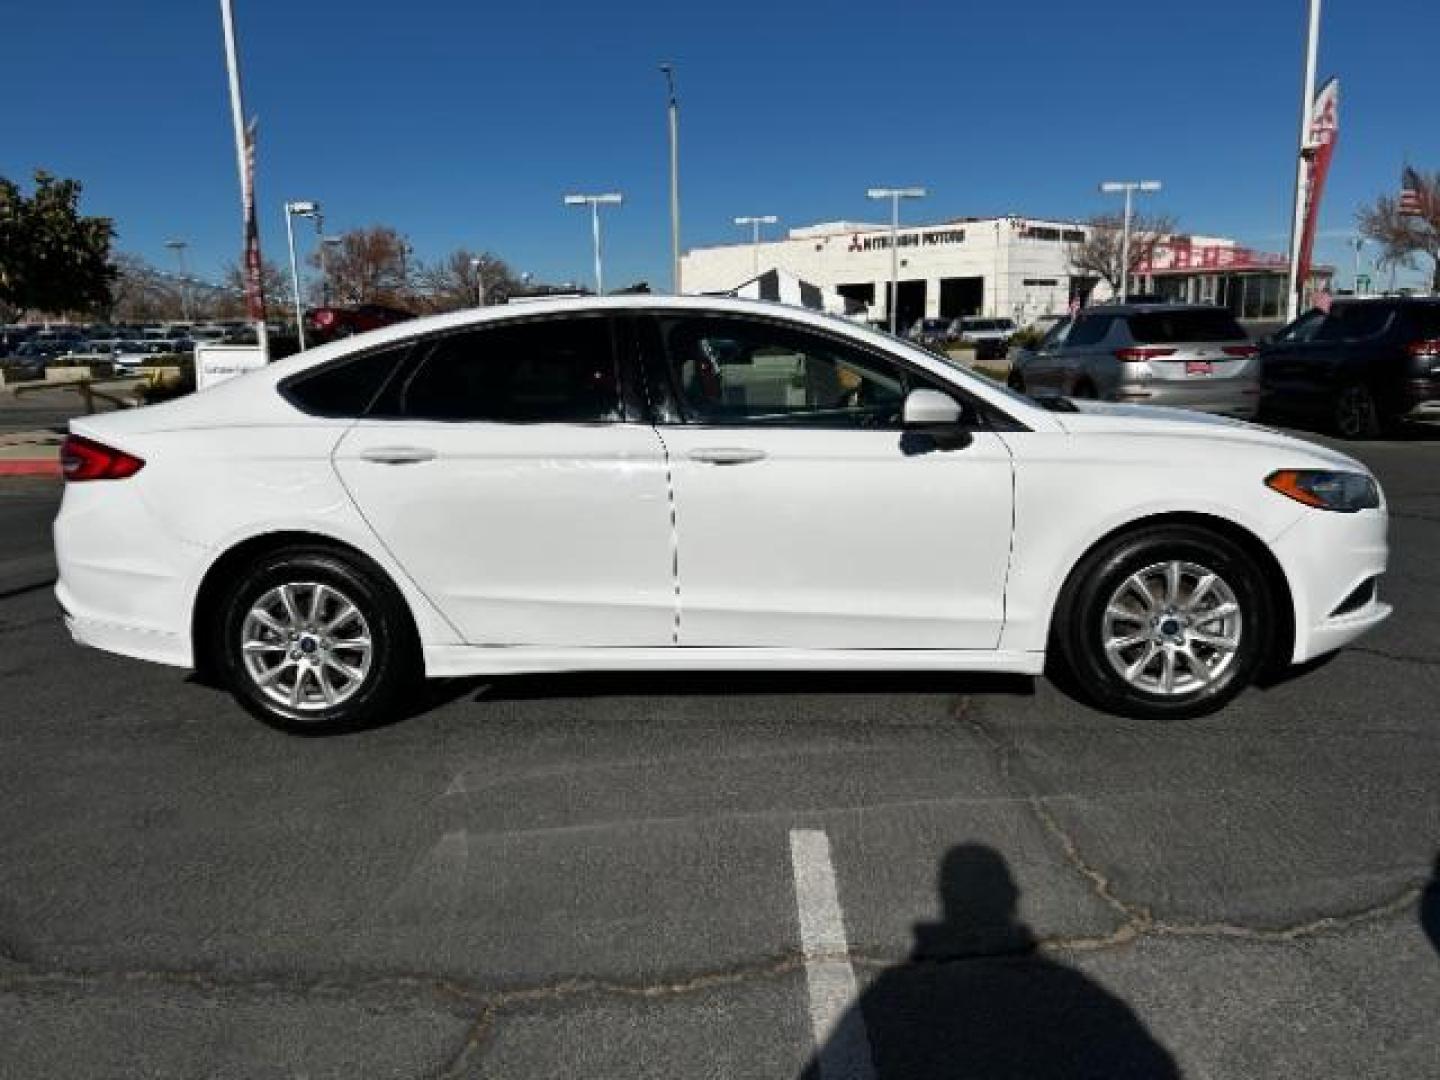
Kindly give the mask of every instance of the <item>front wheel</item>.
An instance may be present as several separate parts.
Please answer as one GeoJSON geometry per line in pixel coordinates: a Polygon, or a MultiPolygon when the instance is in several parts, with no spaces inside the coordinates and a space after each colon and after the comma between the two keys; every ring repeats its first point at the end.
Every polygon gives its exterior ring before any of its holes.
{"type": "Polygon", "coordinates": [[[1366,385],[1357,382],[1343,385],[1337,394],[1334,408],[1333,421],[1338,434],[1347,439],[1371,439],[1381,435],[1384,427],[1374,396],[1366,385]]]}
{"type": "Polygon", "coordinates": [[[1216,532],[1184,526],[1161,526],[1113,540],[1085,559],[1072,575],[1056,618],[1055,637],[1059,652],[1081,692],[1109,711],[1142,718],[1185,719],[1219,710],[1243,690],[1269,655],[1276,624],[1273,603],[1258,566],[1243,548],[1216,532]]]}
{"type": "Polygon", "coordinates": [[[392,718],[417,669],[413,637],[401,596],[380,574],[325,548],[295,548],[267,555],[242,572],[220,608],[219,665],[231,692],[248,710],[267,723],[290,733],[327,734],[370,726],[392,718]]]}

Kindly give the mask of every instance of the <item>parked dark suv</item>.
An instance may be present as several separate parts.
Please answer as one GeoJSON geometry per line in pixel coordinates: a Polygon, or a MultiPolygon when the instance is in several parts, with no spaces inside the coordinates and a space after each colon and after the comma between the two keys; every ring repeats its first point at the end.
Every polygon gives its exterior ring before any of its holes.
{"type": "Polygon", "coordinates": [[[1328,313],[1313,309],[1276,333],[1262,348],[1262,409],[1268,414],[1327,422],[1345,438],[1374,438],[1403,418],[1440,418],[1440,298],[1377,298],[1335,301],[1328,313]]]}

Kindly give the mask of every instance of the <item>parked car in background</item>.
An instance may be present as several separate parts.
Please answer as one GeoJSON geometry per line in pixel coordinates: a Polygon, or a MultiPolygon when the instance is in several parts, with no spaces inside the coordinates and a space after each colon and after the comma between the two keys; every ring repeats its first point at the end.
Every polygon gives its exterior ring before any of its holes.
{"type": "Polygon", "coordinates": [[[1262,409],[1268,414],[1326,423],[1346,439],[1374,438],[1403,419],[1440,419],[1440,298],[1394,298],[1336,300],[1328,313],[1313,309],[1276,333],[1261,348],[1262,409]]]}
{"type": "Polygon", "coordinates": [[[1007,318],[990,318],[968,317],[959,320],[956,329],[957,338],[961,343],[975,346],[977,359],[984,359],[1003,355],[1011,337],[1017,330],[1014,320],[1007,318]]]}
{"type": "Polygon", "coordinates": [[[1039,348],[1016,357],[1008,377],[1010,387],[1024,392],[1179,407],[1249,419],[1258,415],[1260,389],[1258,349],[1227,308],[1174,304],[1094,306],[1080,311],[1065,327],[1062,338],[1054,331],[1039,348]]]}
{"type": "Polygon", "coordinates": [[[334,306],[309,309],[305,314],[307,345],[315,345],[377,329],[414,318],[413,313],[379,304],[369,303],[346,307],[334,306]]]}
{"type": "Polygon", "coordinates": [[[926,347],[942,349],[957,340],[955,324],[958,320],[947,318],[921,318],[914,323],[907,334],[908,339],[926,347]]]}
{"type": "Polygon", "coordinates": [[[1215,711],[1271,666],[1303,661],[1344,646],[1390,614],[1376,589],[1387,562],[1387,515],[1379,485],[1359,461],[1279,433],[1199,415],[1082,403],[1057,411],[946,362],[932,352],[814,311],[720,297],[632,295],[469,309],[326,345],[163,405],[75,418],[61,454],[67,485],[54,530],[60,611],[76,642],[139,658],[206,670],[266,722],[302,733],[341,729],[396,717],[417,678],[594,669],[1043,671],[1050,647],[1094,701],[1125,714],[1172,720],[1215,711]]]}

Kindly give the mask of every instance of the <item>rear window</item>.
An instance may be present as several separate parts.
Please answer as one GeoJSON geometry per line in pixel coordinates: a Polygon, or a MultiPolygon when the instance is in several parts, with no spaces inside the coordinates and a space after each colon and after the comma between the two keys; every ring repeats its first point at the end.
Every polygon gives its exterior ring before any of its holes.
{"type": "Polygon", "coordinates": [[[355,418],[363,416],[405,356],[409,348],[408,343],[325,364],[311,372],[304,372],[282,384],[282,394],[295,406],[312,415],[328,417],[355,418]]]}
{"type": "Polygon", "coordinates": [[[1133,338],[1139,343],[1157,343],[1206,342],[1244,340],[1248,337],[1233,315],[1224,311],[1202,309],[1194,310],[1148,312],[1129,316],[1128,320],[1133,338]]]}
{"type": "Polygon", "coordinates": [[[1440,338],[1440,304],[1414,305],[1409,312],[1411,324],[1415,333],[1424,338],[1429,339],[1440,338]]]}

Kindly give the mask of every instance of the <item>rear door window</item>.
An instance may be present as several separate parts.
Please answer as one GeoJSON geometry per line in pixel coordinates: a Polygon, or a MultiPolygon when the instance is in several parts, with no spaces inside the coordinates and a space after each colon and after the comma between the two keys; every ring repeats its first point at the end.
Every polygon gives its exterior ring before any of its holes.
{"type": "Polygon", "coordinates": [[[1128,316],[1130,329],[1135,341],[1141,344],[1166,344],[1190,342],[1208,342],[1246,340],[1247,335],[1233,315],[1226,311],[1209,309],[1146,312],[1128,316]]]}
{"type": "Polygon", "coordinates": [[[440,337],[421,344],[413,372],[377,408],[376,413],[428,420],[523,423],[582,423],[611,422],[621,420],[618,373],[610,318],[598,315],[492,325],[440,337]]]}
{"type": "MultiPolygon", "coordinates": [[[[408,343],[376,350],[358,356],[340,359],[294,377],[281,385],[281,393],[296,407],[309,414],[323,417],[356,418],[363,416],[408,352],[410,347],[408,343]]],[[[169,346],[160,344],[149,347],[151,352],[165,351],[169,346]]]]}
{"type": "Polygon", "coordinates": [[[1390,325],[1395,313],[1394,307],[1390,305],[1369,303],[1335,305],[1326,320],[1317,333],[1316,341],[1350,341],[1373,337],[1385,331],[1390,325]]]}

